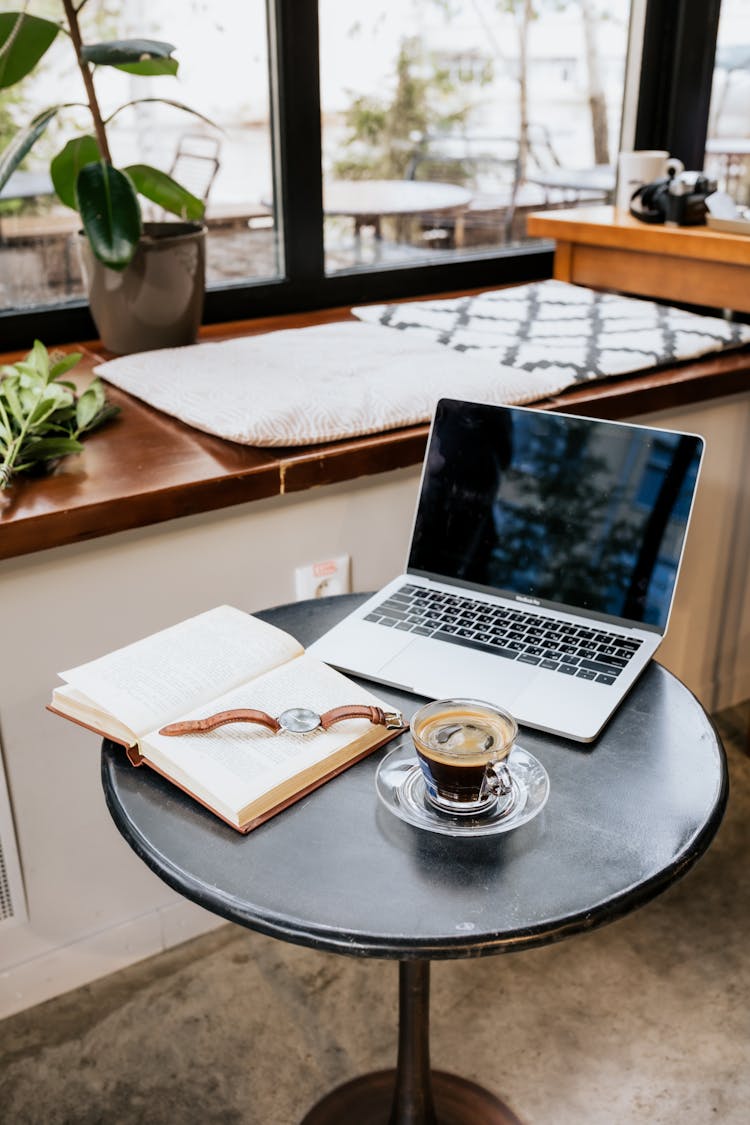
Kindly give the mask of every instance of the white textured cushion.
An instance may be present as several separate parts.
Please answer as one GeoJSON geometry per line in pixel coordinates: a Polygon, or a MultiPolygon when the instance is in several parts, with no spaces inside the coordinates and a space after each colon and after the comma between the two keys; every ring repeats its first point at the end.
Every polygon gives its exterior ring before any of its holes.
{"type": "Polygon", "coordinates": [[[382,431],[429,420],[439,396],[515,404],[526,403],[557,393],[572,382],[568,373],[524,370],[500,366],[495,357],[461,354],[420,338],[360,322],[345,322],[129,355],[99,365],[96,370],[105,380],[172,416],[199,429],[233,441],[256,446],[287,446],[316,443],[382,431]]]}

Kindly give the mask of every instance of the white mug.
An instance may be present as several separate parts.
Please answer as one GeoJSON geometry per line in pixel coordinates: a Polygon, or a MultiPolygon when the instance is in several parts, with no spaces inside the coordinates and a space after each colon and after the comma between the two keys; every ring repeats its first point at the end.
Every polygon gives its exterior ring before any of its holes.
{"type": "Polygon", "coordinates": [[[639,187],[665,177],[672,170],[676,175],[685,170],[681,160],[670,156],[666,150],[641,150],[632,152],[623,152],[619,153],[616,198],[616,207],[628,211],[633,193],[639,187]]]}

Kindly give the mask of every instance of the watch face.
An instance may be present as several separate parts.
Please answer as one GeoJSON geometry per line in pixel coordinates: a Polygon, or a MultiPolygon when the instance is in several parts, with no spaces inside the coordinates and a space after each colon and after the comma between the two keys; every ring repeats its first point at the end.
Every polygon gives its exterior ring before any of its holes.
{"type": "Polygon", "coordinates": [[[308,708],[291,708],[279,715],[277,720],[281,728],[291,732],[300,733],[310,732],[318,728],[321,722],[320,715],[308,708]]]}

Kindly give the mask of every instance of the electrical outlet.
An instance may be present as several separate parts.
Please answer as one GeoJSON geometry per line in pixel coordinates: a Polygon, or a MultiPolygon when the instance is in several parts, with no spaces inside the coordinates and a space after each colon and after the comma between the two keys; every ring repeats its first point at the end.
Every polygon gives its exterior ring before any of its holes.
{"type": "Polygon", "coordinates": [[[298,600],[351,592],[350,567],[351,560],[348,554],[295,568],[295,587],[298,600]]]}

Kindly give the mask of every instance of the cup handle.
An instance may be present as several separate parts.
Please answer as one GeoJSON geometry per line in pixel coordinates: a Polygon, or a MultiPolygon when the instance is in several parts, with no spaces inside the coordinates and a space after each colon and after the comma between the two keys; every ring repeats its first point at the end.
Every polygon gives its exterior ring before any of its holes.
{"type": "Polygon", "coordinates": [[[498,796],[507,796],[512,790],[512,778],[506,762],[502,761],[503,762],[491,764],[488,769],[486,780],[489,791],[498,796]]]}
{"type": "Polygon", "coordinates": [[[666,167],[667,175],[675,176],[680,174],[685,171],[685,167],[682,161],[675,157],[669,157],[666,163],[666,167]]]}

